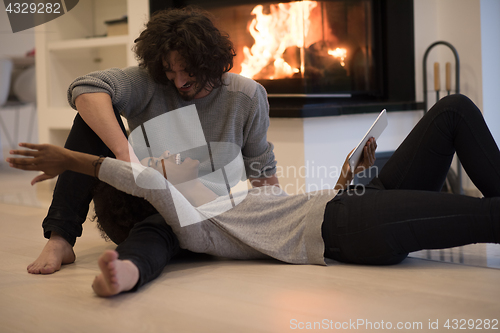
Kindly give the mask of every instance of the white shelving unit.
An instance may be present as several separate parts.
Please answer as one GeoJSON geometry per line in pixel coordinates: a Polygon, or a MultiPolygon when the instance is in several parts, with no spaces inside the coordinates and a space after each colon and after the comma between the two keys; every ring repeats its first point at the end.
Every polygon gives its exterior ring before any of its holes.
{"type": "Polygon", "coordinates": [[[56,19],[35,28],[36,34],[37,94],[39,137],[39,142],[46,142],[63,145],[71,127],[76,111],[71,109],[67,101],[67,90],[72,81],[78,77],[88,73],[113,67],[123,68],[137,64],[132,48],[135,40],[143,29],[145,24],[149,18],[149,0],[80,0],[75,8],[56,19]],[[128,35],[106,37],[105,21],[118,19],[125,15],[128,15],[128,35]]]}

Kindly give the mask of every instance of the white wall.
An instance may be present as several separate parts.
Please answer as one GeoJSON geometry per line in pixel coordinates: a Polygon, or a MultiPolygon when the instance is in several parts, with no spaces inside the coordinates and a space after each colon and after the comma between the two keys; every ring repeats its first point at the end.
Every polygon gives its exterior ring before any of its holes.
{"type": "Polygon", "coordinates": [[[305,186],[304,154],[305,153],[304,144],[304,131],[303,120],[298,118],[271,118],[270,123],[270,127],[268,133],[268,140],[274,144],[274,150],[276,159],[278,163],[277,168],[277,175],[279,179],[281,187],[289,194],[304,192],[305,186]]]}
{"type": "MultiPolygon", "coordinates": [[[[457,49],[460,60],[460,92],[472,99],[482,109],[482,76],[481,53],[481,23],[480,0],[414,0],[415,22],[415,38],[416,82],[417,100],[423,100],[422,64],[425,51],[430,44],[437,41],[446,41],[450,43],[457,49]]],[[[427,66],[428,84],[428,89],[433,90],[434,84],[433,65],[435,61],[440,62],[441,86],[444,91],[445,63],[449,61],[452,65],[452,90],[455,89],[455,75],[454,70],[455,62],[452,52],[445,46],[439,46],[435,47],[430,53],[427,66]]],[[[430,106],[435,102],[435,94],[432,90],[428,95],[430,106]]]]}
{"type": "Polygon", "coordinates": [[[497,143],[500,144],[500,1],[496,0],[481,0],[481,4],[480,8],[481,14],[481,41],[482,59],[483,95],[483,110],[485,118],[497,143]]]}
{"type": "MultiPolygon", "coordinates": [[[[423,101],[423,73],[422,71],[423,57],[426,50],[429,45],[438,40],[437,33],[438,28],[437,23],[438,21],[437,0],[414,0],[414,18],[415,52],[415,71],[416,93],[416,99],[419,101],[423,101]]],[[[438,55],[436,51],[440,51],[437,49],[429,54],[428,63],[428,67],[432,68],[431,64],[438,60],[438,55]]],[[[432,72],[428,72],[428,78],[428,87],[432,88],[432,72]]],[[[435,102],[434,100],[429,100],[429,104],[435,102]]]]}

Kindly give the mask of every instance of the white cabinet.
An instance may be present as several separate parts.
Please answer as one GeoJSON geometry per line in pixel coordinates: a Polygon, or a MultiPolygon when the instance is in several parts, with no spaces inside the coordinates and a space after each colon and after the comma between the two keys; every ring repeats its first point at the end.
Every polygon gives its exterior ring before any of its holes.
{"type": "Polygon", "coordinates": [[[63,145],[77,111],[71,109],[67,101],[67,90],[71,82],[79,76],[95,71],[113,67],[123,68],[137,64],[132,48],[135,40],[143,29],[149,17],[149,0],[80,0],[73,9],[56,19],[36,27],[37,100],[39,132],[39,142],[46,142],[63,145]],[[107,36],[105,21],[118,19],[124,16],[128,15],[128,35],[107,36]]]}

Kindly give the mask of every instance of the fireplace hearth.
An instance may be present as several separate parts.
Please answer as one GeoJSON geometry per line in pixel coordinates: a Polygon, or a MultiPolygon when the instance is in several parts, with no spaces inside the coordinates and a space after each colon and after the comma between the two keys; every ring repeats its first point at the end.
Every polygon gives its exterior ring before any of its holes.
{"type": "Polygon", "coordinates": [[[151,12],[164,8],[194,5],[204,8],[216,17],[218,27],[229,34],[237,53],[232,71],[251,78],[262,84],[268,92],[272,117],[306,117],[368,112],[377,112],[382,108],[401,111],[419,109],[421,105],[415,102],[414,38],[413,29],[413,0],[333,0],[311,1],[237,1],[215,0],[211,1],[191,0],[150,0],[151,12]]]}

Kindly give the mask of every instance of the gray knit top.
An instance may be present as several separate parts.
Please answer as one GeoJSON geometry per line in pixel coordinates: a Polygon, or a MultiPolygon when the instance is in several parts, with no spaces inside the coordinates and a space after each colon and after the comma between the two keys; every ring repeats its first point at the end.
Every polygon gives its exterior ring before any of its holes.
{"type": "Polygon", "coordinates": [[[224,85],[215,89],[205,97],[188,101],[182,100],[173,84],[163,85],[155,82],[150,76],[145,69],[137,67],[129,67],[124,69],[113,68],[109,70],[94,72],[78,78],[71,84],[68,90],[68,99],[71,106],[76,109],[74,102],[77,96],[84,93],[103,92],[110,95],[114,109],[127,119],[129,127],[131,131],[142,124],[160,115],[191,105],[195,105],[204,135],[207,143],[228,142],[237,145],[241,150],[248,177],[258,178],[264,176],[274,175],[276,171],[276,163],[272,143],[267,141],[267,132],[269,125],[269,107],[267,99],[267,94],[263,86],[252,80],[236,74],[228,73],[224,74],[224,85]]]}
{"type": "Polygon", "coordinates": [[[337,193],[332,190],[327,190],[299,195],[288,196],[277,187],[269,186],[254,188],[243,194],[233,193],[233,199],[238,201],[238,196],[245,196],[238,205],[220,214],[213,214],[229,203],[228,196],[222,196],[197,208],[193,207],[174,186],[169,183],[159,172],[151,168],[141,168],[139,176],[134,177],[132,164],[107,157],[103,162],[99,174],[99,178],[120,190],[147,200],[154,206],[172,228],[179,240],[181,248],[196,252],[237,259],[248,259],[273,258],[289,263],[300,264],[317,264],[324,265],[324,244],[321,233],[321,229],[326,205],[337,193]],[[179,214],[199,218],[199,222],[184,226],[179,224],[179,214]]]}

